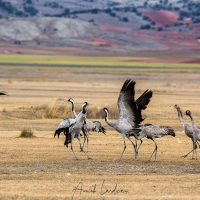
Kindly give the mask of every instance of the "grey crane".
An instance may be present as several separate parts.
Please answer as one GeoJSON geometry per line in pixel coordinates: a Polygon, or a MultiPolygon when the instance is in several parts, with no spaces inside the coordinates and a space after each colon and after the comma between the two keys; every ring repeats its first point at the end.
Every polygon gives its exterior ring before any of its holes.
{"type": "MultiPolygon", "coordinates": [[[[80,137],[80,132],[83,127],[83,125],[85,121],[86,116],[86,112],[85,108],[89,105],[88,104],[86,101],[82,106],[82,111],[75,117],[77,118],[71,119],[67,119],[63,120],[56,130],[54,136],[59,133],[63,131],[64,131],[66,137],[64,145],[66,145],[67,148],[68,146],[68,144],[71,143],[71,149],[76,160],[77,159],[78,159],[74,152],[73,147],[73,139],[75,138],[79,139],[78,140],[81,148],[80,137]]],[[[90,158],[83,149],[82,150],[88,158],[89,160],[90,158]]]]}
{"type": "MultiPolygon", "coordinates": [[[[179,120],[181,123],[183,127],[183,130],[187,137],[188,136],[192,141],[192,145],[193,143],[193,129],[192,124],[187,123],[183,118],[183,116],[182,112],[180,108],[176,103],[174,107],[176,108],[178,115],[179,120]]],[[[188,156],[192,151],[193,153],[193,147],[191,151],[190,151],[186,154],[182,156],[184,158],[188,156]]],[[[193,157],[192,157],[193,160],[195,158],[193,157]]],[[[197,146],[195,143],[196,147],[197,149],[197,146]]],[[[197,143],[199,146],[198,142],[197,143]]],[[[194,154],[192,155],[194,156],[194,154]]]]}
{"type": "MultiPolygon", "coordinates": [[[[89,132],[93,131],[97,132],[101,132],[105,134],[106,133],[106,129],[104,127],[101,123],[102,122],[96,121],[90,121],[86,118],[82,131],[84,135],[84,140],[82,148],[84,147],[85,142],[87,142],[87,148],[88,146],[88,140],[89,142],[88,136],[89,132]]],[[[74,118],[77,116],[75,109],[75,101],[71,98],[67,100],[70,102],[71,102],[72,106],[72,111],[74,118]]]]}
{"type": "MultiPolygon", "coordinates": [[[[75,119],[77,115],[75,112],[75,110],[73,114],[76,116],[73,118],[67,118],[63,119],[63,120],[58,126],[54,134],[54,139],[57,134],[59,139],[60,134],[63,132],[66,137],[67,137],[70,142],[71,140],[71,135],[68,135],[68,137],[66,136],[66,132],[65,130],[71,126],[71,125],[75,123],[75,119]]],[[[83,147],[80,142],[79,137],[78,139],[77,135],[75,135],[75,138],[77,138],[79,142],[80,146],[80,151],[83,151],[83,147]]],[[[70,98],[68,101],[70,102],[74,100],[70,98]]],[[[84,134],[85,135],[86,135],[83,128],[82,129],[82,130],[84,134]]],[[[65,145],[68,147],[68,141],[65,145]]],[[[73,107],[73,104],[72,105],[73,107]]],[[[72,109],[73,111],[73,108],[72,109]]]]}
{"type": "Polygon", "coordinates": [[[54,137],[54,139],[57,134],[59,139],[60,133],[64,132],[64,134],[65,134],[64,130],[68,127],[69,128],[71,124],[73,124],[75,121],[76,116],[77,118],[77,114],[75,113],[74,106],[73,99],[71,98],[67,100],[72,103],[72,107],[73,117],[75,118],[68,118],[62,119],[64,120],[60,123],[55,132],[54,137]]]}
{"type": "MultiPolygon", "coordinates": [[[[186,112],[186,116],[187,114],[190,118],[192,122],[193,132],[193,155],[195,151],[196,157],[196,161],[197,159],[196,145],[197,141],[200,141],[200,131],[197,126],[193,118],[190,110],[187,110],[186,112]]],[[[194,159],[194,154],[192,158],[194,159]]]]}
{"type": "Polygon", "coordinates": [[[171,136],[175,137],[175,133],[173,129],[174,128],[172,128],[168,126],[158,126],[152,125],[146,124],[148,125],[144,125],[138,128],[134,128],[134,133],[136,136],[136,138],[141,139],[145,137],[148,139],[150,139],[154,142],[155,146],[155,148],[150,157],[149,156],[149,161],[150,161],[153,155],[154,153],[155,155],[155,159],[156,161],[156,156],[158,147],[156,142],[156,138],[160,138],[167,135],[171,135],[171,136]]]}
{"type": "Polygon", "coordinates": [[[125,139],[128,138],[132,144],[134,149],[135,157],[135,159],[137,159],[138,153],[137,145],[135,145],[131,139],[132,134],[131,133],[135,127],[139,127],[140,122],[141,122],[145,119],[143,119],[141,114],[142,110],[146,109],[147,106],[152,96],[152,91],[146,90],[135,102],[135,81],[131,80],[132,79],[127,79],[124,83],[119,94],[118,101],[118,108],[119,114],[117,122],[113,122],[109,121],[108,116],[109,118],[109,110],[106,108],[102,109],[104,110],[106,114],[105,119],[106,123],[113,128],[122,135],[122,136],[124,143],[124,148],[120,157],[120,161],[122,157],[126,148],[126,143],[125,139]]]}

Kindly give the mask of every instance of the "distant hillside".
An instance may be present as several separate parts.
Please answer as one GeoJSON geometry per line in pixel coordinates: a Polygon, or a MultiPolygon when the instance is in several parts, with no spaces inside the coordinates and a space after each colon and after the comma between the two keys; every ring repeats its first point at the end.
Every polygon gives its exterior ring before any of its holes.
{"type": "MultiPolygon", "coordinates": [[[[196,50],[199,49],[200,27],[200,4],[199,0],[161,0],[157,1],[153,0],[89,0],[59,0],[55,1],[47,0],[0,0],[0,42],[11,43],[17,45],[29,45],[66,46],[99,50],[120,51],[149,50],[165,50],[170,48],[175,49],[183,48],[196,50]]],[[[4,50],[0,49],[1,53],[4,50]]]]}

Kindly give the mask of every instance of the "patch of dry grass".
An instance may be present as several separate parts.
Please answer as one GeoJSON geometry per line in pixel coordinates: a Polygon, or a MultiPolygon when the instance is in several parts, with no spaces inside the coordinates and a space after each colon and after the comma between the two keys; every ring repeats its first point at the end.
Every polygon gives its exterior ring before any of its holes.
{"type": "Polygon", "coordinates": [[[34,134],[34,132],[29,128],[23,128],[19,137],[24,138],[31,138],[35,137],[34,134]]]}
{"type": "MultiPolygon", "coordinates": [[[[18,108],[15,110],[9,111],[4,108],[1,114],[8,117],[12,117],[24,119],[56,119],[65,118],[67,117],[72,118],[72,112],[70,107],[68,107],[61,105],[59,105],[61,106],[44,104],[39,106],[23,107],[18,108]]],[[[101,119],[105,118],[105,111],[104,113],[103,108],[104,107],[100,108],[97,106],[91,106],[87,107],[87,117],[91,119],[101,119]]],[[[112,105],[109,108],[110,114],[110,118],[115,119],[117,119],[118,115],[118,111],[116,106],[112,105]]],[[[75,112],[79,113],[81,111],[80,109],[75,112]]]]}

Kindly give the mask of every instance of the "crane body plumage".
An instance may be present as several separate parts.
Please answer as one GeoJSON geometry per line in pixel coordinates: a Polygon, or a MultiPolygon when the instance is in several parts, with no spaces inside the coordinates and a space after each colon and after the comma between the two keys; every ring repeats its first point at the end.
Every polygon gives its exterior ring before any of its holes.
{"type": "Polygon", "coordinates": [[[141,139],[145,137],[152,140],[154,142],[155,146],[155,148],[153,152],[149,158],[149,162],[150,161],[154,153],[155,155],[155,161],[156,159],[157,151],[158,147],[156,141],[157,138],[160,138],[167,135],[171,135],[171,136],[175,137],[175,134],[174,129],[169,126],[159,126],[151,125],[147,124],[149,125],[144,125],[138,128],[134,128],[134,132],[135,136],[139,139],[141,139]]]}

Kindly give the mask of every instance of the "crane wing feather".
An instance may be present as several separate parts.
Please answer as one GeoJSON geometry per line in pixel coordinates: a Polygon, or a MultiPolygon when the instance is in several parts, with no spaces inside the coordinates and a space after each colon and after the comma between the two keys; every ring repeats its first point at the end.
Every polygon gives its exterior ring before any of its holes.
{"type": "Polygon", "coordinates": [[[142,117],[142,110],[144,110],[147,108],[147,104],[148,105],[153,94],[153,93],[152,91],[147,89],[135,102],[137,106],[138,115],[141,116],[142,121],[139,122],[141,122],[145,119],[143,118],[142,117]]]}
{"type": "Polygon", "coordinates": [[[137,106],[135,102],[135,81],[129,79],[125,81],[120,92],[118,100],[118,107],[119,113],[118,124],[124,124],[122,125],[130,124],[134,127],[135,125],[140,123],[143,120],[141,115],[137,110],[137,106]]]}

